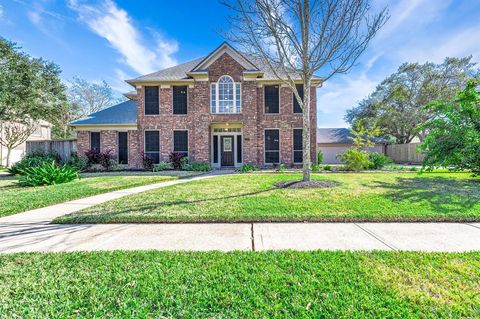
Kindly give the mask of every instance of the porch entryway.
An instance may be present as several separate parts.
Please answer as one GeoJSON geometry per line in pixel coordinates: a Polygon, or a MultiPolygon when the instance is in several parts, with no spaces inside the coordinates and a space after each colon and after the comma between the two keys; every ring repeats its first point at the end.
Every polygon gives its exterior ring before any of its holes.
{"type": "Polygon", "coordinates": [[[218,123],[211,125],[211,157],[212,161],[211,165],[218,168],[227,167],[238,167],[242,165],[243,159],[243,143],[242,124],[218,123]]]}

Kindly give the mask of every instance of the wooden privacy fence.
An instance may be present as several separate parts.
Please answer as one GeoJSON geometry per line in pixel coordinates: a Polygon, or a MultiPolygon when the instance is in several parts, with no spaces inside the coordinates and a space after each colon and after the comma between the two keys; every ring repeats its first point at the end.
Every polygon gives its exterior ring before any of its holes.
{"type": "Polygon", "coordinates": [[[411,143],[407,144],[392,144],[386,146],[386,155],[392,158],[395,163],[404,164],[421,164],[424,158],[424,154],[418,152],[417,149],[420,143],[411,143]]]}
{"type": "Polygon", "coordinates": [[[59,155],[63,161],[68,161],[72,152],[76,152],[77,149],[76,144],[76,140],[49,140],[45,141],[26,141],[26,154],[29,155],[33,153],[55,153],[59,155]]]}

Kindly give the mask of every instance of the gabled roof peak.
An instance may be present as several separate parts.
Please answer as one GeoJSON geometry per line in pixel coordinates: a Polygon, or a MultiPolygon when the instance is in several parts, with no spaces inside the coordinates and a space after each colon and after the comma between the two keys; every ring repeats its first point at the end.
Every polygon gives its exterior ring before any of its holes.
{"type": "Polygon", "coordinates": [[[206,70],[208,67],[225,53],[229,55],[247,70],[252,71],[259,71],[258,67],[256,66],[249,60],[237,50],[226,41],[221,44],[191,70],[191,72],[194,72],[206,70]]]}

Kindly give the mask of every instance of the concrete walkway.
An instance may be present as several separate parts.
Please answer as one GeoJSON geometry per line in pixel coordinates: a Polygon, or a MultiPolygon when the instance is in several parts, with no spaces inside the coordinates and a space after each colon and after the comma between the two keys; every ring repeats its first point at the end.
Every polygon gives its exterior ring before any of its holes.
{"type": "Polygon", "coordinates": [[[248,223],[226,224],[219,223],[205,224],[95,224],[61,225],[49,224],[54,218],[114,199],[149,190],[212,177],[229,172],[221,172],[185,179],[165,182],[102,194],[5,217],[0,219],[0,252],[51,251],[134,250],[156,249],[161,250],[196,250],[200,251],[213,250],[229,251],[234,250],[256,251],[292,249],[299,250],[411,250],[456,252],[475,250],[480,250],[480,223],[248,223]]]}

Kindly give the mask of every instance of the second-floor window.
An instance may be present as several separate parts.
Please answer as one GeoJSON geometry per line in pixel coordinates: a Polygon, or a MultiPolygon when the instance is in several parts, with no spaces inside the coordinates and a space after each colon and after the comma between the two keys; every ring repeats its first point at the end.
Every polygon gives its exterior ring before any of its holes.
{"type": "Polygon", "coordinates": [[[157,86],[145,86],[145,103],[144,101],[145,109],[145,115],[158,115],[159,113],[159,87],[157,86]]]}
{"type": "Polygon", "coordinates": [[[268,85],[264,87],[264,97],[265,109],[265,113],[279,113],[279,86],[277,85],[268,85]]]}
{"type": "Polygon", "coordinates": [[[173,114],[187,114],[187,86],[173,86],[173,114]]]}
{"type": "Polygon", "coordinates": [[[215,83],[211,83],[211,96],[211,113],[241,113],[241,83],[235,83],[231,77],[224,75],[215,83]]]}

